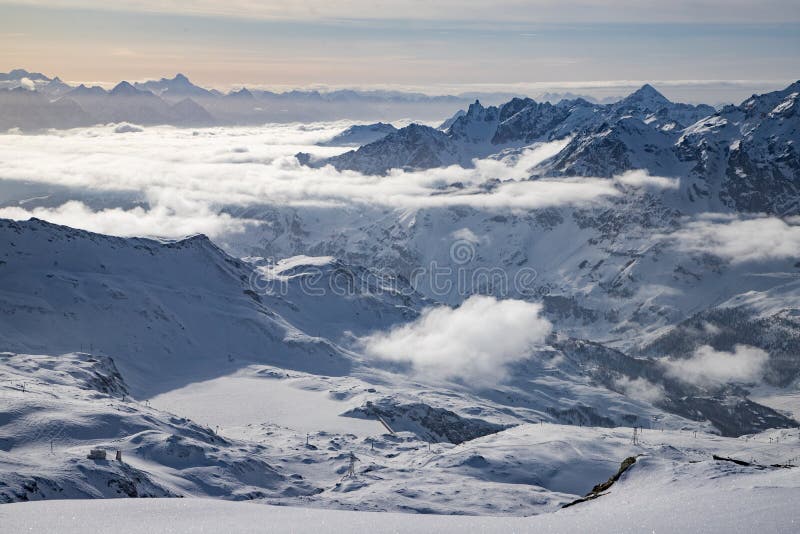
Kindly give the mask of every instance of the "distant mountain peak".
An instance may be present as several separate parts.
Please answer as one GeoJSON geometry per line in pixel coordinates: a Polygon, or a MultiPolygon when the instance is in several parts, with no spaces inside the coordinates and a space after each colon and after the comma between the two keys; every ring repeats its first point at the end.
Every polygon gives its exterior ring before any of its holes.
{"type": "Polygon", "coordinates": [[[397,131],[397,129],[392,124],[381,122],[370,124],[358,124],[351,126],[329,140],[319,144],[327,146],[360,146],[371,143],[397,131]]]}
{"type": "Polygon", "coordinates": [[[485,110],[485,108],[480,102],[477,98],[474,103],[470,105],[467,111],[467,115],[474,115],[481,111],[485,110]]]}
{"type": "Polygon", "coordinates": [[[188,77],[181,73],[177,73],[172,79],[162,78],[160,83],[168,88],[179,88],[183,89],[190,88],[199,88],[194,84],[192,83],[188,77]]]}
{"type": "Polygon", "coordinates": [[[667,104],[671,103],[668,99],[651,85],[649,84],[644,84],[644,85],[624,99],[624,101],[634,101],[649,102],[661,104],[667,104]]]}
{"type": "Polygon", "coordinates": [[[129,96],[141,94],[143,93],[137,89],[127,81],[122,81],[116,85],[110,92],[111,95],[120,96],[129,96]]]}
{"type": "Polygon", "coordinates": [[[228,96],[239,98],[246,98],[250,99],[255,97],[253,95],[247,88],[243,87],[236,91],[232,91],[228,93],[228,96]]]}
{"type": "Polygon", "coordinates": [[[0,72],[0,81],[19,81],[26,78],[32,81],[48,82],[52,80],[41,73],[35,72],[30,72],[24,69],[14,69],[7,73],[0,72]]]}
{"type": "Polygon", "coordinates": [[[30,72],[24,69],[14,69],[8,73],[11,79],[16,79],[27,78],[33,80],[50,81],[50,78],[41,73],[37,72],[30,72]]]}
{"type": "Polygon", "coordinates": [[[98,86],[92,86],[90,87],[82,83],[67,93],[68,96],[95,95],[99,95],[106,94],[106,91],[102,87],[98,86]]]}
{"type": "Polygon", "coordinates": [[[157,80],[151,80],[144,82],[138,82],[134,84],[135,88],[141,91],[147,91],[159,96],[169,98],[173,100],[188,96],[195,97],[205,97],[212,96],[212,92],[193,84],[187,76],[181,73],[177,73],[171,78],[163,77],[157,80]]]}

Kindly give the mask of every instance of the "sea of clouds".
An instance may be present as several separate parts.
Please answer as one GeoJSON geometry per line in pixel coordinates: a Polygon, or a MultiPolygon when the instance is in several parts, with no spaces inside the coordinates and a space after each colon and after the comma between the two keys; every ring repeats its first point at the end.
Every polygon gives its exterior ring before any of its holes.
{"type": "Polygon", "coordinates": [[[328,157],[347,149],[316,146],[343,130],[349,123],[274,125],[256,128],[217,128],[192,130],[164,127],[119,130],[116,125],[56,132],[45,135],[5,135],[0,146],[0,180],[56,186],[71,191],[73,196],[58,204],[32,206],[23,199],[1,198],[0,217],[24,219],[32,216],[71,226],[122,236],[142,235],[174,237],[201,232],[215,238],[260,222],[236,219],[227,213],[226,208],[270,204],[286,206],[340,206],[358,204],[404,209],[467,206],[490,210],[520,210],[569,205],[590,205],[621,194],[620,186],[673,187],[671,180],[631,172],[614,180],[595,178],[572,178],[529,181],[527,170],[561,150],[568,140],[542,144],[527,150],[512,160],[485,159],[476,161],[473,168],[450,167],[420,172],[395,171],[386,176],[367,176],[353,171],[340,172],[330,167],[313,169],[300,165],[293,155],[301,150],[328,157]],[[124,205],[94,209],[81,199],[86,191],[136,193],[142,205],[124,205]],[[482,185],[498,178],[501,182],[488,189],[482,185]],[[462,189],[448,189],[457,182],[462,189]]]}
{"type": "MultiPolygon", "coordinates": [[[[328,157],[348,149],[318,146],[352,124],[348,122],[269,125],[258,127],[187,129],[167,127],[137,128],[111,125],[34,135],[3,134],[0,146],[0,217],[20,220],[35,217],[57,223],[111,235],[177,238],[202,232],[217,241],[269,222],[238,216],[247,207],[269,205],[319,209],[363,206],[402,211],[466,206],[482,210],[521,212],[537,208],[601,206],[631,189],[679,193],[679,181],[634,170],[611,179],[590,177],[530,180],[530,169],[562,149],[569,140],[539,144],[507,158],[475,160],[473,168],[450,167],[417,172],[395,171],[383,177],[325,168],[314,169],[302,166],[293,155],[300,151],[328,157]]],[[[491,382],[503,379],[508,364],[528,356],[531,347],[543,341],[551,326],[534,303],[473,296],[456,308],[438,307],[427,309],[417,321],[363,339],[364,352],[376,358],[406,363],[416,371],[437,377],[491,382]]],[[[657,237],[689,252],[710,253],[737,263],[794,257],[800,249],[800,219],[716,214],[688,216],[678,231],[657,237]]],[[[763,369],[765,354],[743,347],[727,355],[703,347],[691,359],[663,363],[673,376],[691,382],[756,381],[763,369]]],[[[652,400],[662,394],[648,385],[633,381],[618,385],[635,397],[652,400]]],[[[481,239],[466,228],[452,238],[471,243],[481,239]]]]}
{"type": "MultiPolygon", "coordinates": [[[[201,232],[219,240],[264,222],[236,216],[244,208],[260,205],[335,207],[358,205],[410,209],[464,206],[493,211],[522,211],[547,207],[600,205],[632,188],[677,190],[680,181],[634,170],[611,179],[590,177],[528,180],[530,168],[559,152],[569,139],[535,145],[512,158],[475,160],[473,168],[449,167],[418,172],[394,171],[385,176],[369,176],[350,171],[339,172],[331,167],[313,169],[300,165],[293,155],[301,151],[329,157],[349,149],[317,146],[353,124],[346,121],[324,123],[267,125],[259,127],[224,127],[193,130],[169,127],[134,128],[109,125],[32,135],[4,134],[0,146],[0,184],[27,184],[25,191],[35,191],[36,201],[0,191],[0,217],[20,220],[35,217],[70,226],[113,235],[176,238],[201,232]],[[90,192],[107,199],[99,205],[88,198],[90,192]],[[117,205],[108,205],[108,198],[118,198],[117,205]]],[[[745,218],[713,214],[688,218],[677,232],[663,237],[685,250],[710,253],[738,262],[791,257],[800,247],[800,221],[770,217],[745,218]]]]}

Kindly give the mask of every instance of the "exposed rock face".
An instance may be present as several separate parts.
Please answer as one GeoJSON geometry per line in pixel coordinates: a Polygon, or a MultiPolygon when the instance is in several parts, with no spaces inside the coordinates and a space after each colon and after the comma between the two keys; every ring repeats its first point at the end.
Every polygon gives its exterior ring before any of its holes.
{"type": "Polygon", "coordinates": [[[422,169],[445,166],[455,164],[467,163],[468,159],[462,155],[459,145],[443,132],[427,126],[412,124],[379,140],[361,147],[357,150],[323,160],[320,165],[331,164],[338,170],[357,170],[366,174],[384,174],[391,169],[422,169]]]}
{"type": "MultiPolygon", "coordinates": [[[[747,398],[747,391],[735,386],[725,385],[715,385],[701,386],[689,384],[669,375],[657,359],[634,358],[599,344],[577,340],[569,340],[556,344],[565,355],[577,362],[596,380],[610,388],[625,392],[624,384],[630,380],[639,380],[653,391],[659,391],[660,398],[652,397],[653,404],[688,419],[711,421],[723,435],[734,436],[762,431],[771,428],[791,428],[797,424],[793,419],[747,398]]],[[[593,424],[597,426],[607,426],[584,417],[581,424],[593,424]]],[[[630,424],[651,424],[647,422],[631,421],[630,424]]]]}
{"type": "Polygon", "coordinates": [[[538,142],[570,138],[570,142],[557,154],[530,170],[532,176],[582,176],[611,177],[630,170],[643,169],[653,175],[680,178],[682,191],[689,200],[701,206],[730,208],[740,212],[766,213],[786,216],[800,214],[800,152],[800,117],[798,113],[800,86],[798,82],[781,91],[754,96],[738,106],[728,106],[718,112],[706,105],[695,106],[671,102],[648,84],[619,102],[606,105],[592,104],[582,99],[564,100],[555,105],[518,97],[500,106],[484,107],[477,101],[448,121],[446,132],[414,124],[357,150],[316,163],[322,165],[329,163],[340,170],[353,170],[368,174],[384,174],[393,169],[425,169],[455,164],[470,167],[474,158],[499,157],[505,152],[538,142]]]}
{"type": "Polygon", "coordinates": [[[349,416],[368,418],[382,418],[390,426],[393,431],[409,431],[414,433],[424,440],[434,442],[447,442],[458,444],[501,431],[509,427],[474,418],[467,418],[445,409],[433,407],[424,403],[400,404],[391,399],[384,399],[376,403],[368,403],[347,413],[349,416]]]}

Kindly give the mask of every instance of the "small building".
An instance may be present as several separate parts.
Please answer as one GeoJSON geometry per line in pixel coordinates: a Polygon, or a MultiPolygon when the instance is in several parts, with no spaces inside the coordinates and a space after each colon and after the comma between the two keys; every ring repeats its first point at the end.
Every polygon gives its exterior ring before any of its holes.
{"type": "Polygon", "coordinates": [[[87,457],[88,459],[97,460],[105,460],[106,458],[106,451],[103,449],[91,449],[89,454],[87,457]]]}

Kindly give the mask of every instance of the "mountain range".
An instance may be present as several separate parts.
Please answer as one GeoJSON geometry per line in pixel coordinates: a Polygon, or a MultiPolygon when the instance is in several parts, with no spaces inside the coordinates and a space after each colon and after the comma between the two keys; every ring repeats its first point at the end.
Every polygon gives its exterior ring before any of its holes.
{"type": "MultiPolygon", "coordinates": [[[[276,122],[339,120],[396,120],[413,117],[419,120],[436,120],[455,108],[466,105],[472,96],[431,96],[414,92],[367,90],[294,90],[281,93],[242,87],[225,93],[196,85],[180,72],[171,78],[131,83],[124,80],[109,90],[99,86],[69,85],[58,79],[16,68],[8,73],[0,73],[0,130],[19,128],[26,131],[71,128],[110,122],[126,122],[142,125],[208,126],[213,125],[249,125],[276,122]]],[[[509,94],[487,93],[479,96],[499,101],[509,94]]]]}
{"type": "Polygon", "coordinates": [[[797,176],[800,166],[797,100],[800,93],[800,81],[783,90],[752,97],[738,106],[730,105],[718,111],[709,106],[672,103],[648,84],[620,101],[605,105],[592,104],[582,99],[538,103],[530,99],[514,99],[502,105],[485,107],[476,101],[462,114],[449,121],[445,129],[413,124],[344,154],[309,162],[314,166],[332,165],[339,170],[353,170],[368,174],[384,174],[392,169],[421,170],[450,165],[471,166],[474,159],[505,156],[535,143],[563,139],[569,142],[556,155],[528,170],[531,177],[587,176],[609,177],[633,170],[645,170],[654,176],[680,178],[690,200],[711,209],[726,205],[739,211],[789,215],[800,214],[797,176]]]}
{"type": "MultiPolygon", "coordinates": [[[[251,202],[217,198],[222,213],[254,222],[217,244],[201,234],[174,240],[112,237],[35,219],[0,223],[0,502],[85,497],[212,497],[331,508],[456,514],[531,515],[601,496],[616,479],[623,496],[630,477],[641,484],[701,484],[718,492],[723,480],[783,482],[780,473],[796,464],[800,359],[800,169],[799,83],[722,108],[671,102],[649,85],[612,104],[572,98],[553,103],[515,97],[499,105],[451,102],[442,125],[354,124],[313,148],[325,156],[285,154],[282,170],[310,172],[315,179],[412,185],[426,181],[427,193],[417,204],[251,202]],[[484,199],[500,192],[514,200],[523,186],[543,186],[533,204],[491,204],[484,199]],[[602,189],[602,200],[549,202],[568,186],[576,190],[602,189]],[[120,452],[125,461],[86,458],[90,447],[120,452]],[[420,266],[445,273],[444,279],[420,277],[420,266]],[[363,462],[356,477],[348,477],[351,454],[363,462]],[[522,331],[521,354],[505,358],[522,331]]],[[[244,88],[225,94],[196,87],[183,76],[136,84],[122,82],[110,91],[85,85],[69,89],[43,75],[14,71],[0,80],[28,79],[34,86],[5,90],[4,126],[25,120],[32,130],[109,122],[192,125],[242,121],[267,102],[301,102],[306,113],[367,98],[415,100],[405,95],[267,93],[244,88]]],[[[117,132],[137,132],[141,127],[120,123],[117,132]]]]}
{"type": "MultiPolygon", "coordinates": [[[[541,424],[609,428],[635,426],[702,431],[731,436],[796,426],[792,417],[750,399],[742,385],[694,384],[671,374],[658,358],[633,357],[603,345],[557,333],[515,365],[507,380],[490,387],[414,376],[363,355],[358,336],[415,320],[431,301],[402,284],[359,286],[357,293],[316,295],[307,289],[310,275],[328,285],[344,279],[360,279],[359,268],[332,258],[294,257],[266,270],[255,263],[231,257],[201,235],[173,242],[109,237],[34,220],[23,222],[0,220],[0,333],[0,375],[3,381],[0,438],[0,497],[3,501],[87,497],[204,495],[287,504],[309,502],[346,507],[324,466],[342,459],[342,448],[363,454],[377,446],[387,455],[372,467],[382,471],[366,501],[379,509],[402,510],[391,502],[394,485],[428,442],[456,445],[438,464],[439,488],[484,482],[491,473],[473,451],[487,437],[517,449],[518,433],[537,435],[541,424]],[[122,450],[128,463],[94,463],[77,459],[89,443],[122,450]],[[214,411],[224,405],[227,412],[242,412],[242,427],[214,428],[214,411]],[[255,291],[254,275],[285,284],[282,291],[255,291]],[[285,404],[290,415],[278,426],[258,421],[282,416],[274,407],[285,404]],[[659,394],[634,393],[630,385],[642,383],[659,394]],[[307,428],[306,447],[297,450],[298,431],[307,428]],[[45,455],[51,441],[58,442],[59,455],[45,455]],[[314,419],[308,410],[326,415],[314,419]]],[[[550,510],[592,486],[587,474],[609,472],[627,437],[612,429],[615,449],[567,467],[570,456],[530,460],[537,465],[530,475],[495,480],[505,513],[550,510]],[[542,499],[523,505],[512,505],[520,483],[544,487],[542,499]],[[547,475],[555,460],[584,477],[575,479],[547,475]]],[[[455,502],[441,494],[408,501],[442,511],[463,512],[470,506],[489,512],[476,495],[455,502]]],[[[589,440],[579,448],[593,450],[589,440]]]]}

